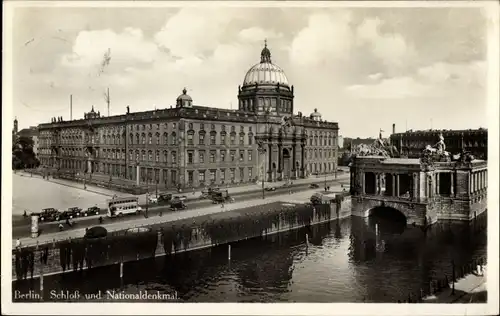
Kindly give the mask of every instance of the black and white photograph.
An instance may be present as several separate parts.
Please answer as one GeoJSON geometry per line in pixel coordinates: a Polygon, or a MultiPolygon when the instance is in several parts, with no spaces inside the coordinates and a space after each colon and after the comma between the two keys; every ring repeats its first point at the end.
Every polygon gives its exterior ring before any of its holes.
{"type": "Polygon", "coordinates": [[[251,2],[87,1],[5,1],[3,22],[2,193],[2,310],[8,314],[92,314],[319,315],[498,315],[499,2],[494,1],[298,2],[272,1],[251,2]]]}

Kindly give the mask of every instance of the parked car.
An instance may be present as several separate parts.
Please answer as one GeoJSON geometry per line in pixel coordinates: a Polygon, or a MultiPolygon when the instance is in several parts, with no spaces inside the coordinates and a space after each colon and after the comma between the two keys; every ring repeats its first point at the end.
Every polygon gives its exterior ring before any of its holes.
{"type": "Polygon", "coordinates": [[[274,187],[266,187],[265,190],[268,191],[274,191],[277,189],[274,187]]]}
{"type": "Polygon", "coordinates": [[[83,210],[81,211],[80,216],[82,216],[87,217],[85,216],[99,215],[100,213],[100,208],[96,207],[98,206],[94,206],[87,209],[88,210],[83,210]]]}
{"type": "Polygon", "coordinates": [[[39,216],[39,221],[46,222],[52,221],[56,221],[60,213],[57,209],[53,208],[45,208],[47,209],[42,209],[42,212],[38,213],[34,213],[34,214],[39,216]]]}
{"type": "Polygon", "coordinates": [[[172,194],[170,193],[161,193],[158,198],[158,202],[170,202],[168,201],[172,200],[172,194]]]}
{"type": "Polygon", "coordinates": [[[309,185],[309,188],[319,188],[319,185],[315,183],[313,183],[309,185]]]}
{"type": "Polygon", "coordinates": [[[148,203],[155,204],[159,203],[158,202],[158,198],[154,196],[148,196],[148,203]]]}
{"type": "Polygon", "coordinates": [[[180,209],[182,210],[187,209],[187,207],[185,203],[182,200],[178,199],[173,199],[171,202],[171,209],[175,211],[176,210],[180,209]]]}
{"type": "Polygon", "coordinates": [[[79,217],[81,215],[82,209],[78,207],[70,207],[72,208],[68,208],[68,212],[72,214],[74,218],[75,217],[79,217]]]}

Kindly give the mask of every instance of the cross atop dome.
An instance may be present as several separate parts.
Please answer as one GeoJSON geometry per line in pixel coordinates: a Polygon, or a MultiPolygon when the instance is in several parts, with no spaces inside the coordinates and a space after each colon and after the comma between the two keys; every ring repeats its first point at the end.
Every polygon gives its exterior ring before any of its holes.
{"type": "Polygon", "coordinates": [[[270,51],[267,47],[267,39],[265,39],[264,42],[265,42],[265,46],[262,51],[261,54],[261,63],[272,63],[271,60],[271,55],[270,51]]]}

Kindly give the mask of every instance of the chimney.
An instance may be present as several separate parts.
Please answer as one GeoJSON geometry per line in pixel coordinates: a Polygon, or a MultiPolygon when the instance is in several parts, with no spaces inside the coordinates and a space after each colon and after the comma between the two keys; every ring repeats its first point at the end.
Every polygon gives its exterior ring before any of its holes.
{"type": "Polygon", "coordinates": [[[393,134],[397,133],[395,131],[395,124],[392,124],[392,134],[393,134]]]}

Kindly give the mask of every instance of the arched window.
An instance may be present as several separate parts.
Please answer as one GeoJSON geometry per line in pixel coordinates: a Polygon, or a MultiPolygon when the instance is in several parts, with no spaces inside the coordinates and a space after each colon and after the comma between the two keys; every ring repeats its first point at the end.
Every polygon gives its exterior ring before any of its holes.
{"type": "Polygon", "coordinates": [[[140,153],[139,150],[136,150],[136,158],[135,156],[136,159],[134,160],[139,161],[140,156],[139,158],[140,153]]]}
{"type": "Polygon", "coordinates": [[[146,161],[146,153],[144,149],[142,152],[142,161],[146,161]]]}
{"type": "Polygon", "coordinates": [[[253,133],[249,133],[248,136],[248,145],[253,145],[253,133]]]}
{"type": "Polygon", "coordinates": [[[152,152],[150,149],[148,152],[148,160],[151,161],[152,161],[153,157],[152,156],[152,152]]]}
{"type": "Polygon", "coordinates": [[[172,145],[177,145],[176,133],[174,131],[171,136],[172,141],[172,145]]]}
{"type": "Polygon", "coordinates": [[[220,144],[222,145],[226,145],[226,132],[222,131],[224,132],[221,132],[220,137],[220,144]]]}
{"type": "Polygon", "coordinates": [[[158,162],[159,162],[160,157],[160,153],[159,150],[156,150],[155,161],[158,162]]]}
{"type": "Polygon", "coordinates": [[[131,149],[129,152],[129,158],[131,162],[133,159],[133,152],[131,149]]]}
{"type": "Polygon", "coordinates": [[[131,132],[130,136],[129,134],[130,144],[133,144],[134,138],[133,134],[131,132]]]}
{"type": "Polygon", "coordinates": [[[155,134],[156,140],[156,144],[159,145],[160,143],[160,135],[158,132],[155,134]]]}
{"type": "Polygon", "coordinates": [[[141,136],[142,140],[142,144],[146,144],[146,137],[145,133],[142,133],[141,136]]]}
{"type": "Polygon", "coordinates": [[[199,145],[205,145],[205,133],[203,130],[199,132],[199,145]]]}
{"type": "Polygon", "coordinates": [[[168,145],[168,133],[165,132],[163,135],[163,143],[166,145],[168,145]]]}
{"type": "Polygon", "coordinates": [[[148,133],[148,144],[152,144],[152,133],[148,133]]]}
{"type": "Polygon", "coordinates": [[[194,138],[194,133],[193,131],[189,131],[187,135],[187,144],[190,145],[194,145],[193,136],[194,138]]]}
{"type": "Polygon", "coordinates": [[[163,159],[166,164],[168,161],[168,153],[165,149],[165,151],[163,151],[163,159]]]}
{"type": "Polygon", "coordinates": [[[138,132],[136,135],[136,144],[140,144],[140,136],[138,132]]]}

